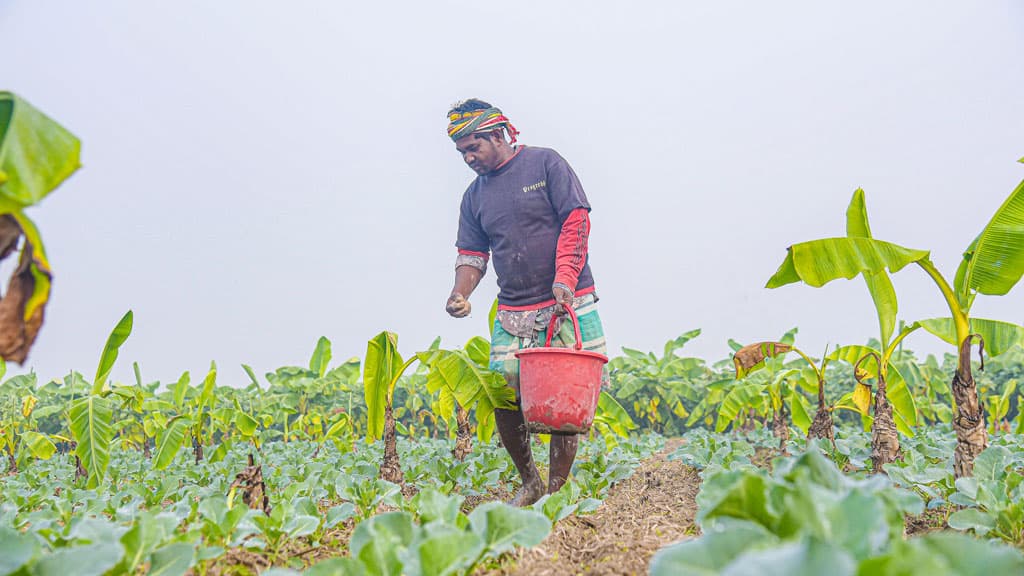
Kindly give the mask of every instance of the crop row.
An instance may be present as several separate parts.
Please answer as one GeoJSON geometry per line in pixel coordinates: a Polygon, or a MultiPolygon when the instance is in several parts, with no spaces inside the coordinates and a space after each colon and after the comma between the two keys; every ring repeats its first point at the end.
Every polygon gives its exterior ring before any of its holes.
{"type": "Polygon", "coordinates": [[[620,444],[611,449],[601,439],[583,444],[573,478],[557,495],[545,498],[532,510],[518,510],[497,502],[485,503],[464,514],[464,499],[491,500],[494,488],[507,486],[514,473],[501,448],[491,443],[481,444],[461,462],[454,458],[449,439],[400,443],[407,462],[403,480],[406,488],[378,478],[380,443],[354,451],[342,452],[307,441],[271,442],[262,447],[262,466],[247,466],[251,448],[236,444],[219,462],[203,461],[198,467],[189,455],[179,454],[165,470],[154,471],[137,450],[114,450],[110,476],[100,488],[84,489],[74,480],[74,458],[60,455],[0,481],[0,529],[4,550],[0,574],[27,572],[35,574],[132,574],[144,569],[150,573],[181,574],[190,569],[200,573],[231,563],[231,554],[240,550],[256,555],[265,566],[277,563],[307,564],[295,551],[302,546],[310,557],[350,555],[330,565],[349,565],[358,573],[462,573],[517,546],[535,545],[549,533],[552,521],[598,507],[610,484],[628,476],[636,465],[662,445],[660,438],[651,437],[620,444]],[[423,558],[443,533],[450,556],[423,558]]]}

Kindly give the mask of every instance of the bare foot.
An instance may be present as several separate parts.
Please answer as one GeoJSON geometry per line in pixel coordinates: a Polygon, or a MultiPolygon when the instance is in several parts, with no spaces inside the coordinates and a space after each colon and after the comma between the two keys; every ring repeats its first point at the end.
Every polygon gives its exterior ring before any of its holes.
{"type": "Polygon", "coordinates": [[[506,502],[509,505],[517,507],[524,507],[532,505],[545,495],[545,488],[539,480],[535,483],[526,483],[511,499],[506,502]]]}

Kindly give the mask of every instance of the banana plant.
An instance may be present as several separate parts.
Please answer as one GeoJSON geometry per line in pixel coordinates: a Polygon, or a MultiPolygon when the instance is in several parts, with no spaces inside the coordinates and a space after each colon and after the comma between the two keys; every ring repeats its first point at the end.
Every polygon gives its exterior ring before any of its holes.
{"type": "MultiPolygon", "coordinates": [[[[875,401],[877,418],[880,413],[882,418],[872,426],[876,471],[881,471],[881,465],[892,461],[899,456],[899,442],[896,430],[910,436],[917,421],[916,407],[903,379],[895,368],[890,369],[890,358],[904,338],[920,326],[915,324],[901,332],[897,338],[893,339],[898,307],[895,291],[886,269],[882,266],[868,269],[861,267],[850,276],[860,275],[864,280],[875,306],[880,332],[880,349],[864,346],[839,347],[826,360],[845,360],[852,366],[861,366],[870,371],[859,375],[854,369],[857,384],[851,396],[842,398],[836,406],[849,408],[850,400],[863,415],[868,415],[873,390],[867,383],[867,378],[876,378],[878,383],[875,401]],[[867,362],[867,358],[873,358],[874,362],[867,362]]],[[[882,243],[874,244],[867,215],[863,190],[858,189],[854,193],[846,213],[847,237],[830,244],[824,242],[816,247],[825,252],[837,246],[851,250],[850,254],[872,258],[871,254],[857,251],[865,247],[877,249],[877,254],[889,254],[890,248],[897,252],[902,251],[926,258],[927,253],[910,251],[882,243]]],[[[829,265],[826,260],[816,264],[825,267],[829,265]]],[[[775,287],[770,279],[768,287],[775,287]]]]}
{"type": "MultiPolygon", "coordinates": [[[[433,425],[435,437],[438,418],[443,417],[447,427],[453,417],[450,413],[446,415],[435,414],[429,409],[433,403],[433,397],[427,386],[429,363],[420,361],[413,373],[403,376],[399,381],[395,394],[397,399],[400,392],[403,397],[402,406],[395,408],[396,426],[398,432],[407,436],[429,435],[428,414],[433,425]],[[406,423],[402,423],[403,418],[406,423]]],[[[469,423],[467,417],[464,427],[460,427],[456,436],[457,440],[455,452],[463,457],[471,450],[469,423]]],[[[439,349],[441,338],[437,337],[426,352],[432,352],[439,349]]],[[[449,431],[454,427],[448,426],[449,431]]]]}
{"type": "MultiPolygon", "coordinates": [[[[877,275],[887,270],[893,273],[915,263],[934,281],[950,310],[951,317],[919,321],[920,326],[955,346],[958,354],[958,364],[950,386],[955,404],[953,422],[957,443],[954,453],[954,469],[956,477],[971,476],[974,458],[988,445],[983,408],[979,400],[970,362],[972,343],[976,340],[993,355],[1002,353],[1024,339],[1024,328],[1012,323],[969,318],[970,309],[977,294],[1002,295],[1010,291],[1024,273],[1024,182],[1020,183],[965,252],[952,286],[933,264],[927,251],[911,249],[871,238],[867,226],[866,211],[851,218],[848,210],[848,237],[823,239],[800,243],[789,247],[786,258],[766,285],[769,289],[800,281],[818,288],[835,279],[877,275]]],[[[884,334],[891,334],[896,310],[895,293],[882,288],[872,292],[884,334]]],[[[851,212],[863,211],[863,191],[857,191],[851,204],[851,212]]],[[[878,369],[883,372],[890,366],[880,357],[878,369]]]]}
{"type": "MultiPolygon", "coordinates": [[[[330,371],[329,364],[332,357],[330,340],[322,336],[318,341],[307,368],[294,366],[283,367],[266,375],[270,387],[266,398],[259,412],[264,415],[256,419],[280,424],[282,428],[281,435],[285,442],[296,439],[320,441],[328,428],[337,420],[336,416],[344,411],[338,406],[341,394],[347,395],[348,413],[347,419],[352,425],[356,421],[352,403],[354,383],[358,379],[359,359],[352,359],[330,371]]],[[[262,396],[256,379],[250,368],[243,366],[249,374],[256,392],[262,396]]]]}
{"type": "Polygon", "coordinates": [[[0,356],[6,360],[23,363],[41,327],[50,292],[52,272],[39,231],[23,210],[37,203],[54,190],[79,167],[80,141],[63,127],[14,94],[0,90],[0,259],[4,259],[17,250],[20,238],[24,237],[18,263],[9,282],[7,291],[0,300],[0,356]]]}
{"type": "Polygon", "coordinates": [[[391,332],[384,331],[368,341],[366,356],[363,365],[363,376],[365,400],[367,408],[367,440],[371,442],[383,438],[385,444],[383,458],[380,469],[380,478],[398,485],[404,481],[397,452],[395,422],[392,402],[395,386],[404,371],[416,360],[415,356],[405,363],[397,350],[397,335],[391,332]]]}
{"type": "Polygon", "coordinates": [[[454,409],[457,423],[456,457],[465,457],[471,450],[471,435],[469,423],[469,409],[475,409],[478,441],[488,442],[495,430],[494,409],[515,409],[515,392],[509,387],[503,375],[489,368],[490,344],[486,339],[477,336],[470,339],[461,350],[438,349],[419,353],[420,361],[429,366],[426,386],[429,392],[438,394],[443,415],[450,415],[454,409]]]}
{"type": "MultiPolygon", "coordinates": [[[[787,416],[792,415],[792,422],[806,434],[811,424],[806,401],[798,389],[805,377],[801,370],[785,363],[785,355],[792,351],[797,351],[812,368],[816,368],[814,362],[793,346],[796,332],[795,328],[785,334],[780,341],[761,342],[740,347],[733,356],[737,385],[732,388],[722,401],[716,423],[716,431],[722,431],[735,420],[751,412],[771,418],[773,434],[779,439],[779,450],[784,453],[789,436],[787,416]]],[[[818,386],[820,392],[824,387],[818,386]]]]}
{"type": "Polygon", "coordinates": [[[901,328],[899,334],[884,347],[876,348],[870,345],[841,346],[829,355],[828,359],[846,362],[853,367],[855,383],[854,391],[840,400],[839,405],[849,408],[851,404],[868,420],[872,433],[872,459],[876,473],[884,472],[883,466],[900,458],[901,450],[897,431],[909,437],[913,435],[913,427],[919,425],[917,403],[900,370],[891,360],[904,339],[920,327],[919,322],[901,328]],[[874,391],[870,383],[873,378],[876,383],[874,391]],[[875,415],[869,416],[873,405],[875,415]]]}
{"type": "Polygon", "coordinates": [[[605,391],[601,391],[590,434],[591,439],[596,434],[601,434],[609,451],[613,449],[619,444],[617,438],[628,438],[631,431],[638,427],[629,414],[613,396],[605,391]]]}
{"type": "MultiPolygon", "coordinates": [[[[683,356],[677,353],[687,343],[701,334],[700,328],[687,332],[666,343],[660,356],[652,352],[647,353],[623,347],[623,356],[612,359],[609,364],[609,372],[615,397],[630,406],[636,419],[646,421],[648,425],[663,434],[678,434],[693,422],[683,425],[682,419],[692,416],[688,407],[698,406],[705,397],[706,392],[703,381],[712,374],[702,359],[683,356]]],[[[707,402],[701,408],[706,408],[707,402]]]]}
{"type": "Polygon", "coordinates": [[[480,361],[486,358],[482,347],[486,340],[470,340],[465,350],[430,349],[416,354],[404,361],[397,350],[397,334],[385,331],[380,333],[368,342],[363,374],[364,390],[367,409],[367,440],[371,442],[384,438],[384,454],[380,470],[381,478],[394,483],[402,483],[403,479],[396,447],[396,425],[393,403],[395,387],[406,370],[417,360],[429,367],[426,386],[432,393],[449,394],[453,400],[449,413],[455,410],[455,402],[466,411],[476,408],[478,438],[485,439],[494,431],[493,415],[494,409],[515,409],[515,391],[508,386],[502,374],[481,365],[480,361]]]}
{"type": "Polygon", "coordinates": [[[187,416],[187,421],[190,425],[190,433],[192,441],[194,459],[197,465],[205,458],[205,447],[212,438],[212,413],[216,398],[216,390],[217,368],[215,363],[211,362],[210,368],[200,387],[189,403],[190,410],[187,416]]]}
{"type": "MultiPolygon", "coordinates": [[[[186,371],[179,379],[164,395],[169,398],[148,405],[159,410],[152,413],[154,426],[158,429],[156,436],[156,449],[153,459],[153,467],[158,471],[170,465],[187,440],[191,440],[194,461],[197,465],[206,458],[206,446],[211,444],[218,425],[223,429],[224,415],[216,409],[217,393],[216,389],[217,367],[212,361],[210,368],[201,385],[192,388],[190,373],[186,371]]],[[[226,445],[222,451],[219,447],[210,458],[215,462],[226,453],[226,445]]]]}
{"type": "Polygon", "coordinates": [[[989,434],[995,434],[1004,419],[1008,415],[1012,398],[1017,389],[1017,380],[1014,379],[1009,381],[1001,395],[988,397],[988,404],[987,408],[989,419],[989,434]]]}
{"type": "Polygon", "coordinates": [[[187,396],[189,392],[190,373],[186,370],[177,381],[155,397],[145,400],[143,406],[145,415],[142,423],[146,436],[153,439],[155,450],[152,455],[152,465],[155,470],[161,470],[169,466],[181,448],[187,435],[191,422],[185,414],[187,396]]]}
{"type": "Polygon", "coordinates": [[[107,382],[109,375],[118,356],[119,349],[131,334],[133,322],[133,313],[129,310],[121,319],[110,334],[104,347],[90,393],[72,402],[68,410],[69,426],[76,443],[75,454],[81,466],[87,472],[87,489],[96,488],[104,479],[110,458],[110,446],[114,436],[113,416],[114,412],[114,404],[109,397],[111,390],[107,382]]]}
{"type": "MultiPolygon", "coordinates": [[[[33,373],[13,377],[0,385],[0,451],[6,455],[8,462],[8,473],[17,472],[30,456],[40,460],[48,460],[57,451],[50,434],[41,433],[35,420],[35,409],[39,401],[35,387],[37,377],[33,373]]],[[[0,360],[0,378],[5,373],[5,365],[0,360]]]]}
{"type": "Polygon", "coordinates": [[[121,399],[118,415],[122,418],[115,423],[115,434],[121,441],[121,447],[131,447],[143,451],[145,458],[151,458],[151,440],[154,436],[146,428],[147,410],[147,401],[155,397],[155,390],[161,385],[158,381],[147,384],[143,383],[140,369],[137,362],[132,364],[136,380],[135,385],[122,385],[113,387],[112,394],[121,399]]]}
{"type": "Polygon", "coordinates": [[[297,431],[308,439],[320,444],[328,426],[328,419],[323,412],[323,404],[315,401],[327,393],[330,386],[324,379],[329,367],[332,354],[330,341],[325,337],[321,336],[318,340],[308,366],[311,379],[304,382],[304,386],[300,391],[299,415],[296,419],[293,429],[297,431]]]}
{"type": "MultiPolygon", "coordinates": [[[[813,421],[807,415],[807,404],[795,385],[789,388],[789,405],[794,425],[798,426],[808,438],[827,439],[835,446],[834,422],[831,414],[835,407],[827,404],[825,397],[825,376],[829,358],[823,357],[819,366],[805,353],[793,345],[794,328],[782,341],[771,341],[759,342],[742,347],[734,353],[733,359],[737,380],[741,380],[751,373],[766,366],[774,358],[783,358],[789,352],[796,352],[806,364],[796,379],[798,383],[818,394],[818,405],[813,421]]],[[[780,439],[786,434],[781,429],[784,425],[781,416],[784,408],[782,394],[774,391],[772,398],[773,407],[777,416],[773,428],[780,439]]]]}
{"type": "Polygon", "coordinates": [[[978,294],[1005,295],[1017,284],[1024,273],[1024,181],[1022,181],[996,212],[982,231],[967,248],[955,275],[953,287],[949,286],[932,265],[924,268],[940,288],[950,309],[952,318],[924,320],[920,323],[926,330],[956,347],[958,352],[958,365],[950,386],[955,403],[954,428],[958,440],[954,453],[954,469],[956,477],[971,476],[975,459],[988,444],[982,403],[979,399],[970,361],[971,341],[979,340],[979,356],[986,348],[990,356],[997,356],[1024,341],[1024,326],[1000,321],[969,318],[970,308],[978,294]]]}
{"type": "Polygon", "coordinates": [[[1010,432],[1015,419],[1020,420],[1019,416],[1024,408],[1024,393],[1020,384],[1024,377],[1024,346],[1018,346],[1008,352],[987,362],[984,375],[978,378],[979,393],[988,394],[988,420],[990,434],[1000,430],[1010,432]]]}
{"type": "Polygon", "coordinates": [[[343,411],[348,417],[353,434],[357,435],[365,419],[365,407],[362,402],[361,371],[361,359],[357,357],[351,357],[343,363],[328,371],[324,376],[330,398],[324,402],[331,405],[332,415],[339,414],[343,411]]]}

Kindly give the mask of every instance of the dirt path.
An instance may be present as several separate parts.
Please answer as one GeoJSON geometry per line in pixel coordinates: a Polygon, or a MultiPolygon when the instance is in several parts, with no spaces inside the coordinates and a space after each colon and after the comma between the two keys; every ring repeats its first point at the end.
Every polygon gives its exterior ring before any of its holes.
{"type": "Polygon", "coordinates": [[[545,541],[533,549],[519,551],[508,567],[492,571],[491,575],[516,576],[637,575],[646,574],[651,555],[663,546],[697,534],[694,518],[696,511],[695,498],[699,489],[700,479],[696,470],[664,457],[678,447],[680,439],[671,439],[662,452],[645,462],[631,477],[612,488],[602,506],[592,514],[584,516],[572,516],[558,523],[545,541]]]}

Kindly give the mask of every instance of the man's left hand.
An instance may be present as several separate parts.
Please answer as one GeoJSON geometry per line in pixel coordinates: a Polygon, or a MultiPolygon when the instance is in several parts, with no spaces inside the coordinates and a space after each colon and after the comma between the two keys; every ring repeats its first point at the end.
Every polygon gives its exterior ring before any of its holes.
{"type": "Polygon", "coordinates": [[[552,292],[555,300],[559,306],[556,309],[556,314],[565,314],[565,307],[571,308],[573,304],[573,293],[565,287],[557,285],[552,288],[552,292]]]}

